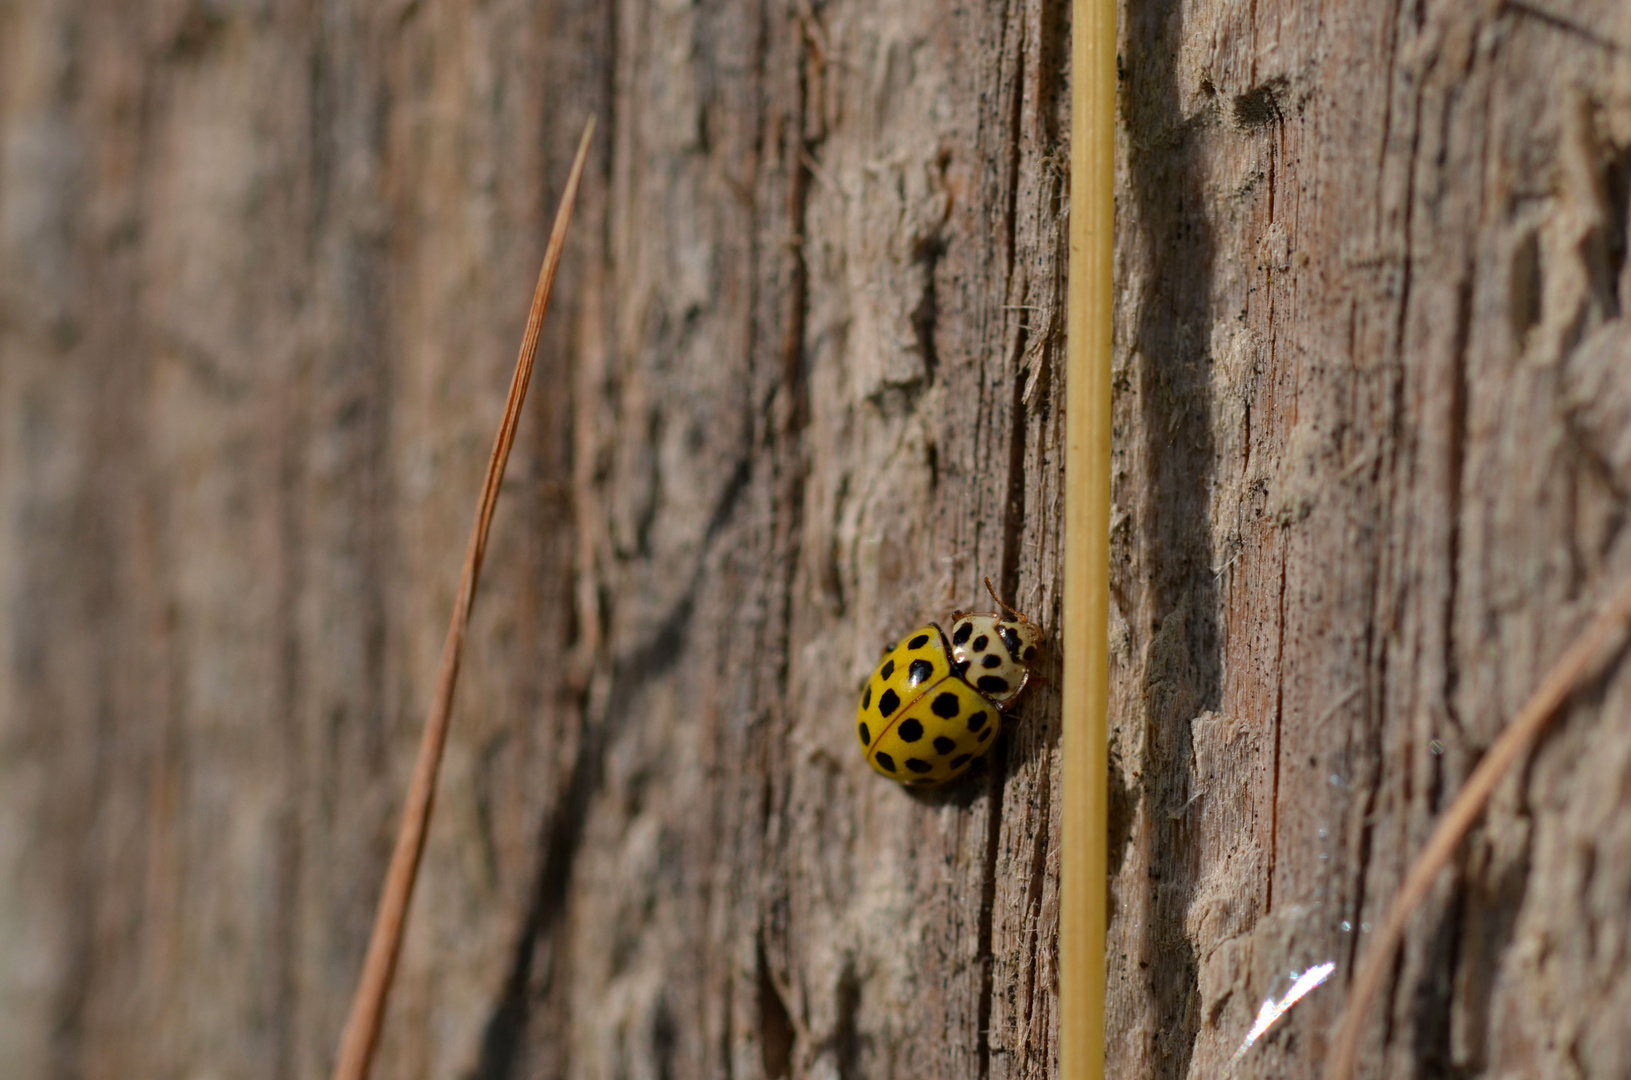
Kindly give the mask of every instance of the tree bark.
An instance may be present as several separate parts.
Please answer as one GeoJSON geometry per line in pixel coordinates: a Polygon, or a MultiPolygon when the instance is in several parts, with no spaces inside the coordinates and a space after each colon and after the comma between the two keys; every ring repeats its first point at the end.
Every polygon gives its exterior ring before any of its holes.
{"type": "MultiPolygon", "coordinates": [[[[1623,527],[1630,459],[1624,449],[1631,364],[1622,312],[1631,292],[1624,266],[1631,100],[1623,9],[1421,4],[1316,13],[1302,5],[1141,5],[1125,13],[1121,246],[1119,547],[1121,828],[1112,938],[1112,1056],[1126,1075],[1216,1076],[1263,999],[1284,989],[1285,973],[1333,958],[1341,984],[1441,809],[1600,599],[1631,569],[1623,527]]],[[[1631,987],[1622,956],[1631,892],[1626,783],[1631,747],[1621,716],[1631,684],[1618,669],[1576,699],[1525,775],[1512,778],[1412,931],[1385,1006],[1369,1019],[1369,1075],[1615,1076],[1631,1066],[1631,1043],[1621,1022],[1631,987]]],[[[1313,1075],[1343,995],[1317,992],[1239,1075],[1313,1075]]]]}
{"type": "MultiPolygon", "coordinates": [[[[981,603],[980,578],[1050,629],[1059,624],[1069,9],[1062,0],[934,5],[895,0],[244,5],[48,0],[0,10],[0,1076],[323,1078],[357,977],[485,459],[551,214],[584,118],[602,121],[478,595],[434,822],[376,1077],[1050,1077],[1056,1075],[1060,640],[983,770],[940,793],[911,793],[870,773],[852,740],[855,692],[887,640],[924,619],[981,603]]],[[[1286,973],[1332,959],[1338,971],[1241,1062],[1234,1076],[1316,1076],[1355,959],[1441,809],[1604,592],[1630,570],[1631,276],[1625,265],[1631,150],[1631,16],[1613,5],[1156,2],[1122,7],[1112,663],[1110,1076],[1215,1078],[1286,973]]],[[[1368,1076],[1625,1076],[1631,1069],[1631,780],[1630,679],[1616,666],[1574,700],[1525,773],[1510,780],[1415,926],[1366,1042],[1368,1076]]]]}

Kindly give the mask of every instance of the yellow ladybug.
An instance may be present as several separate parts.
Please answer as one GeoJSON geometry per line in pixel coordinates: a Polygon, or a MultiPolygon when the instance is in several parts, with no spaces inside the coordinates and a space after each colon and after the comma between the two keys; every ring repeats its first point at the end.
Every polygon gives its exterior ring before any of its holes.
{"type": "Polygon", "coordinates": [[[994,744],[1004,710],[1017,699],[1026,686],[1045,631],[997,598],[989,578],[984,581],[993,598],[1012,618],[995,613],[954,612],[950,637],[935,623],[926,624],[886,650],[883,659],[863,688],[857,715],[857,734],[867,760],[877,772],[913,786],[935,786],[958,776],[994,744]]]}

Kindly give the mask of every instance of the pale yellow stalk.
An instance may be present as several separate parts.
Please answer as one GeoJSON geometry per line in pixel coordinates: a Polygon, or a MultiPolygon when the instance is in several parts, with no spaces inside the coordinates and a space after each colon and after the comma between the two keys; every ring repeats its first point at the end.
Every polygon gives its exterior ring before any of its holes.
{"type": "Polygon", "coordinates": [[[1112,302],[1116,8],[1114,0],[1074,0],[1072,54],[1072,121],[1067,356],[1063,718],[1064,777],[1061,939],[1061,1072],[1064,1080],[1100,1080],[1104,1075],[1104,1027],[1108,778],[1107,744],[1112,302]]]}

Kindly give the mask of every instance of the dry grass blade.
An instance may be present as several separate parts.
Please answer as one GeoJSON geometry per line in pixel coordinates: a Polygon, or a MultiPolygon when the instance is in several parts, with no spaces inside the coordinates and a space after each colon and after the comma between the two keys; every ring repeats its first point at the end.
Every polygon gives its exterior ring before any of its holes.
{"type": "Polygon", "coordinates": [[[500,427],[489,460],[441,660],[398,833],[358,987],[342,1037],[333,1080],[365,1080],[369,1072],[398,955],[434,801],[435,783],[445,743],[463,643],[495,506],[534,363],[541,326],[560,259],[594,125],[592,118],[585,127],[556,217],[534,295],[500,427]]]}
{"type": "Polygon", "coordinates": [[[1523,759],[1544,727],[1571,694],[1603,662],[1609,644],[1620,644],[1620,631],[1631,615],[1631,582],[1626,581],[1605,608],[1556,661],[1534,693],[1475,768],[1412,865],[1382,929],[1367,949],[1353,984],[1328,1061],[1327,1080],[1348,1080],[1354,1072],[1361,1024],[1377,994],[1401,942],[1408,919],[1425,898],[1433,882],[1482,811],[1495,787],[1517,762],[1523,759]]]}

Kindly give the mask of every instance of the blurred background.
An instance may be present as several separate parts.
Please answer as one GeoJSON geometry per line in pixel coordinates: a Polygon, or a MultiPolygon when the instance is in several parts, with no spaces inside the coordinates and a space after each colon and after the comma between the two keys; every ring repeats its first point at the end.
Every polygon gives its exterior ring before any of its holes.
{"type": "MultiPolygon", "coordinates": [[[[1056,1076],[1059,641],[983,769],[945,792],[909,793],[870,772],[852,740],[856,690],[887,640],[954,607],[984,606],[981,578],[1046,627],[1058,628],[1070,14],[1064,0],[579,0],[274,4],[247,0],[0,0],[0,1077],[273,1080],[326,1077],[361,963],[486,461],[553,211],[585,119],[600,121],[478,597],[429,844],[375,1077],[1019,1078],[1056,1076]]],[[[1338,971],[1252,1051],[1236,1077],[1315,1076],[1361,942],[1449,798],[1601,594],[1624,574],[1631,470],[1626,203],[1631,167],[1631,22],[1618,5],[1158,1],[1122,5],[1112,660],[1111,1076],[1214,1078],[1287,973],[1332,960],[1338,971]]],[[[1510,781],[1415,925],[1366,1047],[1372,1076],[1630,1076],[1631,740],[1622,723],[1631,682],[1616,668],[1577,699],[1524,775],[1510,781]]]]}

